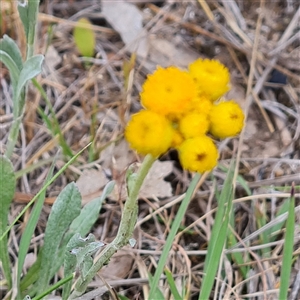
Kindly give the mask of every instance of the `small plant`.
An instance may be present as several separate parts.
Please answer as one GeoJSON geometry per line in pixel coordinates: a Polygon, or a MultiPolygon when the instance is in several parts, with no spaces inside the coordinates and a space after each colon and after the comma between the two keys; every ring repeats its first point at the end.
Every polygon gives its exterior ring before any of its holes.
{"type": "MultiPolygon", "coordinates": [[[[223,95],[230,90],[230,75],[228,69],[217,60],[199,59],[190,64],[186,71],[174,66],[166,68],[158,67],[154,73],[149,75],[145,81],[140,96],[143,109],[131,117],[125,129],[125,137],[132,149],[145,156],[137,174],[129,167],[126,176],[127,198],[125,202],[117,234],[111,243],[106,245],[101,241],[97,241],[90,232],[93,225],[97,220],[104,200],[111,193],[115,182],[109,182],[104,189],[102,194],[81,208],[81,196],[75,183],[71,182],[60,193],[51,209],[45,232],[43,245],[39,250],[37,259],[26,274],[22,274],[25,258],[45,200],[46,190],[78,157],[90,144],[74,155],[62,136],[57,120],[53,115],[54,133],[61,138],[61,146],[66,157],[71,159],[54,175],[55,157],[50,168],[43,187],[15,219],[9,224],[8,220],[10,205],[13,199],[17,184],[16,175],[11,158],[18,139],[19,128],[22,121],[28,83],[32,81],[34,85],[49,103],[42,87],[33,78],[42,71],[43,55],[33,55],[37,17],[39,2],[34,0],[18,4],[18,8],[25,31],[27,42],[27,52],[25,61],[22,60],[21,53],[15,41],[5,35],[0,42],[0,58],[9,70],[13,95],[13,115],[14,121],[10,131],[4,155],[0,155],[0,251],[1,267],[5,279],[1,282],[7,290],[6,299],[42,299],[54,291],[59,290],[63,300],[79,298],[85,293],[88,285],[102,267],[108,263],[113,254],[127,244],[134,245],[133,232],[138,218],[138,196],[145,178],[156,159],[172,148],[178,150],[179,160],[184,169],[195,173],[173,221],[153,276],[149,274],[150,291],[147,299],[163,299],[163,293],[159,287],[159,282],[164,272],[172,296],[177,299],[188,299],[190,291],[184,287],[180,292],[177,287],[171,271],[165,266],[176,235],[200,180],[218,165],[219,153],[216,140],[236,136],[242,131],[245,119],[243,111],[234,100],[226,100],[223,95]],[[12,277],[8,243],[9,231],[32,205],[31,211],[20,241],[15,273],[12,277]],[[60,280],[53,283],[54,276],[62,266],[64,274],[60,280]],[[93,255],[100,252],[96,259],[93,255]]],[[[199,299],[209,299],[215,280],[217,272],[221,270],[224,255],[241,265],[244,261],[239,253],[223,254],[225,246],[237,247],[237,241],[231,229],[234,223],[233,206],[236,180],[245,185],[241,177],[235,176],[236,161],[232,160],[230,167],[225,170],[226,178],[221,192],[217,194],[218,205],[204,263],[202,282],[199,288],[199,299]]],[[[282,220],[271,227],[264,218],[259,219],[263,238],[281,228],[283,220],[287,219],[280,291],[280,298],[286,299],[288,291],[288,278],[292,262],[295,219],[294,186],[289,201],[278,215],[282,220]]],[[[89,31],[91,43],[87,49],[79,47],[83,55],[93,55],[93,34],[89,31]]],[[[245,280],[249,269],[240,265],[239,270],[245,280]]],[[[51,128],[51,120],[40,110],[44,122],[51,128]]],[[[265,243],[271,240],[265,239],[265,243]]]]}

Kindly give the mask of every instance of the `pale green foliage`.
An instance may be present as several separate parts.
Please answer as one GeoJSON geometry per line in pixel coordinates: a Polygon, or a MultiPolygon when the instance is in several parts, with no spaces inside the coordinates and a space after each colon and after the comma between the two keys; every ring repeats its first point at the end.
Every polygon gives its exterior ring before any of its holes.
{"type": "Polygon", "coordinates": [[[83,26],[81,25],[91,25],[90,21],[89,20],[85,18],[80,18],[82,19],[79,19],[73,33],[75,43],[77,48],[82,56],[91,57],[93,56],[95,47],[95,37],[93,29],[81,27],[83,26]]]}
{"type": "MultiPolygon", "coordinates": [[[[16,186],[16,181],[12,164],[5,156],[0,155],[0,235],[1,237],[4,233],[8,223],[9,208],[13,198],[16,186]]],[[[7,235],[6,233],[0,241],[0,259],[2,263],[2,267],[9,287],[11,287],[12,282],[11,273],[11,266],[10,266],[8,250],[7,245],[7,235]]]]}
{"type": "Polygon", "coordinates": [[[51,210],[50,216],[49,216],[45,233],[44,244],[42,255],[41,268],[40,267],[39,278],[37,284],[39,292],[44,291],[48,286],[50,280],[52,276],[51,272],[53,261],[55,261],[59,247],[64,235],[68,229],[73,220],[78,216],[80,212],[81,202],[81,197],[77,187],[74,183],[69,183],[60,194],[54,204],[51,210]]]}

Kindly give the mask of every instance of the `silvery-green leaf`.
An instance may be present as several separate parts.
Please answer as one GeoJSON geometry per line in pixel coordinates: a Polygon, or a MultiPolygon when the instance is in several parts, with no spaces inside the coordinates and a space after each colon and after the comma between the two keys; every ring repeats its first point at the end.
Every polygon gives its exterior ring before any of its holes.
{"type": "Polygon", "coordinates": [[[65,233],[68,229],[73,220],[79,215],[81,207],[81,196],[77,187],[74,183],[70,183],[64,188],[57,198],[51,210],[48,220],[45,232],[44,245],[42,255],[41,268],[39,274],[39,279],[36,284],[39,291],[42,292],[46,289],[50,280],[52,276],[51,272],[53,263],[57,258],[57,254],[65,233]]]}
{"type": "Polygon", "coordinates": [[[23,65],[22,56],[20,50],[15,41],[5,34],[1,40],[0,41],[0,50],[1,50],[7,53],[12,59],[15,63],[20,72],[23,67],[23,65]]]}
{"type": "Polygon", "coordinates": [[[0,61],[2,61],[4,65],[8,68],[10,75],[11,80],[14,93],[16,93],[17,85],[19,78],[19,74],[20,72],[16,64],[10,55],[6,52],[0,49],[0,61]]]}
{"type": "Polygon", "coordinates": [[[13,167],[11,161],[3,155],[0,155],[0,238],[1,236],[0,243],[0,260],[2,264],[2,268],[4,273],[4,277],[5,277],[8,283],[9,287],[11,286],[11,272],[10,259],[9,259],[7,235],[2,236],[8,224],[8,219],[9,209],[14,196],[16,185],[16,180],[13,167]]]}
{"type": "Polygon", "coordinates": [[[23,88],[27,82],[28,81],[40,73],[41,73],[41,68],[44,57],[43,55],[35,55],[30,58],[24,62],[23,67],[20,73],[17,85],[17,88],[15,98],[18,99],[20,95],[23,88]]]}

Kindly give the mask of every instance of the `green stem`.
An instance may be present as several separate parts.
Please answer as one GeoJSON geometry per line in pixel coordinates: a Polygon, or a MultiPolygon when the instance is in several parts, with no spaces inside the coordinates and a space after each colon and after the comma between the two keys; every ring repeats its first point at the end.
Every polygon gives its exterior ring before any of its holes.
{"type": "Polygon", "coordinates": [[[200,173],[196,173],[192,181],[180,206],[178,212],[177,210],[176,216],[172,225],[171,230],[168,236],[162,253],[157,266],[151,285],[150,293],[148,299],[150,300],[154,299],[157,287],[167,259],[169,255],[173,242],[186,211],[193,195],[195,189],[201,177],[200,173]]]}
{"type": "Polygon", "coordinates": [[[10,129],[8,138],[6,150],[5,154],[7,158],[10,158],[13,152],[15,145],[17,141],[19,131],[20,123],[21,125],[22,116],[18,116],[20,117],[15,118],[10,129]]]}
{"type": "Polygon", "coordinates": [[[117,235],[113,241],[102,250],[101,256],[94,264],[89,271],[85,278],[80,277],[75,286],[75,290],[72,294],[70,298],[71,299],[78,297],[83,294],[86,289],[88,284],[102,267],[107,263],[114,253],[127,244],[132,236],[133,232],[137,219],[137,203],[138,195],[144,180],[156,158],[152,157],[151,155],[147,155],[144,160],[140,169],[135,179],[135,182],[130,190],[129,195],[125,203],[120,224],[117,235]]]}
{"type": "Polygon", "coordinates": [[[75,274],[74,272],[73,274],[71,274],[65,278],[62,279],[51,287],[46,291],[39,295],[33,298],[32,300],[38,300],[42,299],[46,296],[50,294],[51,292],[56,290],[57,289],[61,286],[63,285],[74,278],[75,274]]]}

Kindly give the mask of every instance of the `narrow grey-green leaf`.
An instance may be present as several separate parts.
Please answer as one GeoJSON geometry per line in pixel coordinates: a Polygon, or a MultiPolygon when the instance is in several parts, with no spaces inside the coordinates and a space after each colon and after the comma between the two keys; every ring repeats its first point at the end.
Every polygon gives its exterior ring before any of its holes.
{"type": "Polygon", "coordinates": [[[27,81],[31,79],[37,75],[41,72],[41,68],[44,57],[43,55],[35,55],[30,58],[26,61],[24,63],[23,68],[20,73],[19,79],[17,85],[17,89],[15,98],[18,99],[20,95],[23,88],[27,82],[27,81]]]}
{"type": "MultiPolygon", "coordinates": [[[[26,255],[27,255],[28,250],[32,236],[36,227],[43,205],[46,193],[46,188],[39,196],[31,212],[30,216],[23,233],[21,239],[19,249],[18,257],[17,274],[16,283],[17,289],[20,294],[20,288],[19,286],[21,274],[26,255]]],[[[51,179],[53,175],[54,166],[55,166],[56,159],[54,159],[52,164],[49,170],[47,177],[45,181],[46,186],[51,179]]]]}
{"type": "Polygon", "coordinates": [[[98,218],[102,205],[103,202],[112,191],[115,185],[115,181],[111,181],[109,182],[108,182],[103,191],[101,196],[96,198],[90,202],[85,205],[82,209],[80,214],[72,223],[70,227],[70,231],[79,233],[83,236],[87,234],[98,218]]]}
{"type": "Polygon", "coordinates": [[[102,247],[104,246],[104,243],[99,241],[93,241],[95,242],[90,242],[90,243],[83,247],[73,249],[72,252],[76,255],[77,263],[78,268],[80,273],[82,273],[83,277],[84,278],[91,267],[93,263],[92,256],[94,254],[102,247]]]}
{"type": "Polygon", "coordinates": [[[70,183],[65,187],[59,195],[54,204],[50,213],[45,232],[45,237],[43,250],[42,255],[41,268],[39,274],[40,274],[39,279],[36,284],[39,292],[43,292],[47,287],[52,275],[51,272],[52,266],[57,258],[57,254],[64,235],[68,229],[73,220],[79,215],[81,206],[81,196],[77,187],[74,183],[70,183]]]}
{"type": "MultiPolygon", "coordinates": [[[[13,167],[9,159],[2,155],[0,155],[0,237],[4,232],[8,224],[8,217],[10,205],[13,199],[15,191],[16,185],[16,181],[13,167]]],[[[4,275],[8,283],[10,289],[12,281],[11,276],[11,269],[8,251],[7,238],[6,234],[0,242],[0,261],[2,262],[2,266],[4,273],[4,275]]]]}
{"type": "Polygon", "coordinates": [[[25,32],[26,38],[27,40],[29,28],[28,10],[28,6],[27,1],[21,1],[23,0],[19,1],[18,2],[18,7],[19,15],[23,24],[25,32]]]}
{"type": "Polygon", "coordinates": [[[0,49],[0,59],[8,69],[9,71],[13,89],[14,94],[15,93],[17,88],[17,84],[19,79],[19,74],[20,72],[16,64],[10,55],[6,52],[0,49]]]}
{"type": "MultiPolygon", "coordinates": [[[[99,249],[104,246],[104,243],[95,240],[95,235],[89,234],[87,238],[81,238],[80,234],[76,233],[70,240],[66,248],[64,264],[64,277],[67,277],[74,272],[77,267],[78,271],[85,276],[91,267],[93,263],[92,255],[99,249]]],[[[67,300],[71,292],[72,282],[69,281],[64,285],[62,299],[67,300]]]]}
{"type": "MultiPolygon", "coordinates": [[[[95,240],[95,238],[93,234],[89,234],[87,238],[82,238],[79,233],[76,233],[69,241],[66,247],[64,258],[64,277],[66,277],[73,273],[75,271],[77,263],[77,259],[75,254],[71,251],[75,248],[83,247],[87,245],[88,243],[96,241],[95,240]]],[[[72,283],[73,282],[69,281],[63,287],[63,291],[62,298],[63,300],[67,300],[70,294],[72,283]]]]}
{"type": "Polygon", "coordinates": [[[9,208],[14,196],[16,185],[16,181],[13,166],[10,160],[5,157],[6,156],[0,155],[0,209],[1,207],[0,212],[1,217],[0,222],[3,221],[2,226],[3,224],[4,228],[7,226],[8,214],[9,208]]]}
{"type": "Polygon", "coordinates": [[[92,241],[88,243],[85,246],[76,248],[72,250],[72,254],[73,252],[75,254],[77,258],[77,262],[79,266],[83,264],[84,264],[85,261],[87,257],[91,257],[91,255],[95,254],[100,248],[104,246],[104,243],[99,241],[92,241]]]}
{"type": "Polygon", "coordinates": [[[74,220],[70,226],[70,230],[65,235],[61,244],[63,248],[59,250],[59,253],[55,262],[52,269],[52,274],[56,273],[59,268],[62,264],[64,255],[64,250],[63,250],[74,234],[77,233],[83,236],[87,235],[98,218],[103,202],[106,198],[112,191],[116,182],[112,181],[108,182],[103,191],[101,196],[96,198],[87,204],[82,208],[79,216],[74,220]]]}
{"type": "Polygon", "coordinates": [[[15,42],[15,41],[5,34],[1,40],[0,41],[0,50],[1,50],[7,53],[12,59],[15,63],[20,72],[23,67],[23,65],[22,56],[19,48],[15,42]]]}

